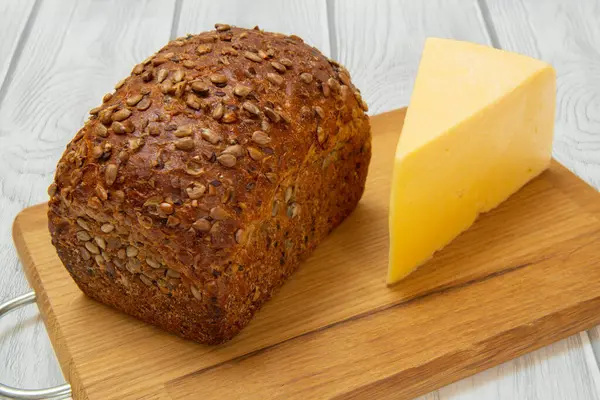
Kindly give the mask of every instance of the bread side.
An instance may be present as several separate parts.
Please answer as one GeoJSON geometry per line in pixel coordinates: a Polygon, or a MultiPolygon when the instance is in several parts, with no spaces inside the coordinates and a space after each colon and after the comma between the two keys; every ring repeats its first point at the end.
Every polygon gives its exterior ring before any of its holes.
{"type": "Polygon", "coordinates": [[[353,210],[363,192],[370,155],[370,128],[365,106],[347,71],[295,37],[217,25],[216,30],[175,40],[133,69],[131,76],[118,83],[115,92],[104,96],[102,105],[92,110],[90,118],[69,145],[57,166],[55,181],[50,187],[49,229],[59,256],[80,288],[89,296],[139,318],[187,338],[204,343],[219,343],[234,336],[312,249],[353,210]]]}

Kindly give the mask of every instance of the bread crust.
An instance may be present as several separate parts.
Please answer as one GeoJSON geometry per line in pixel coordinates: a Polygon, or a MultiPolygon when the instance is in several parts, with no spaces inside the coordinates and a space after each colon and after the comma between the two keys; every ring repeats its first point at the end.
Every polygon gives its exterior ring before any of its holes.
{"type": "Polygon", "coordinates": [[[91,117],[67,147],[57,167],[54,183],[49,187],[49,229],[59,256],[78,286],[88,296],[183,337],[203,343],[216,344],[234,337],[314,247],[354,209],[363,192],[371,151],[370,125],[363,99],[350,80],[348,71],[296,37],[217,24],[215,31],[178,38],[134,68],[130,76],[117,84],[115,92],[104,96],[102,105],[90,111],[91,117]]]}

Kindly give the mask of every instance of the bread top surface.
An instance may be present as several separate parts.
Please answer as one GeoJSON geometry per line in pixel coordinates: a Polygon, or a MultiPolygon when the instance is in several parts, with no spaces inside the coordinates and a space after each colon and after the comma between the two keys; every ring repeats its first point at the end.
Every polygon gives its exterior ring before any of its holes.
{"type": "Polygon", "coordinates": [[[157,242],[157,249],[170,264],[187,265],[209,264],[221,259],[235,247],[243,246],[248,236],[246,222],[268,217],[272,204],[264,204],[308,155],[330,151],[341,138],[335,136],[340,126],[355,118],[365,118],[366,105],[353,85],[346,70],[294,36],[216,25],[215,31],[178,38],[132,69],[131,75],[117,84],[114,93],[105,95],[101,106],[90,111],[91,117],[68,146],[58,165],[55,180],[49,190],[51,197],[50,205],[61,216],[73,215],[79,207],[93,210],[97,217],[129,225],[151,242],[157,242]]]}

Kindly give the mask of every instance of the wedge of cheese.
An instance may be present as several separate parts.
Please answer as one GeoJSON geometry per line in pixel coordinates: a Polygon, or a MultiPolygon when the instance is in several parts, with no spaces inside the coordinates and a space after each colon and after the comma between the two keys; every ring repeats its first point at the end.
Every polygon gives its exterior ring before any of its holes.
{"type": "Polygon", "coordinates": [[[549,64],[528,57],[475,44],[451,40],[430,38],[426,42],[405,121],[396,152],[390,206],[390,253],[388,275],[388,284],[395,283],[405,277],[473,224],[478,215],[495,207],[548,167],[551,157],[555,107],[555,72],[549,64]]]}

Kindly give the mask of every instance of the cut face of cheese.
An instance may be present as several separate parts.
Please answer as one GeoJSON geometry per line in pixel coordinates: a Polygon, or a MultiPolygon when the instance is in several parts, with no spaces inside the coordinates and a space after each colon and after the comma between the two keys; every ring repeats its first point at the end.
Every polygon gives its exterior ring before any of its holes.
{"type": "Polygon", "coordinates": [[[390,206],[390,254],[387,284],[396,283],[425,262],[462,232],[471,226],[479,214],[495,207],[548,167],[551,157],[555,107],[555,72],[549,64],[528,57],[466,42],[431,38],[426,41],[414,89],[396,152],[390,206]]]}

